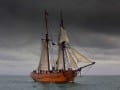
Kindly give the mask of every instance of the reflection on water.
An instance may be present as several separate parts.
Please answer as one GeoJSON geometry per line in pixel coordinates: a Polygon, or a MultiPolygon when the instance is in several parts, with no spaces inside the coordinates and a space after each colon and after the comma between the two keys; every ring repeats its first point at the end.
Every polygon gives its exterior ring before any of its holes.
{"type": "Polygon", "coordinates": [[[24,76],[0,76],[0,90],[120,90],[120,76],[93,76],[81,77],[77,77],[75,82],[73,83],[58,84],[54,83],[42,83],[34,82],[30,77],[24,76]]]}
{"type": "MultiPolygon", "coordinates": [[[[56,83],[38,83],[36,82],[36,83],[34,82],[34,86],[33,87],[36,88],[36,90],[99,90],[99,89],[96,89],[100,87],[99,84],[97,85],[96,84],[88,84],[88,83],[83,83],[82,82],[80,83],[80,82],[74,82],[74,83],[64,83],[64,84],[58,84],[58,83],[56,84],[56,83]]],[[[105,89],[105,90],[109,90],[109,89],[105,89]]],[[[100,90],[102,90],[100,89],[100,90]]],[[[102,87],[101,87],[102,88],[102,87]]],[[[104,89],[103,89],[104,90],[104,89]]]]}
{"type": "Polygon", "coordinates": [[[69,90],[67,89],[72,90],[74,89],[76,90],[77,88],[81,87],[81,84],[79,83],[68,83],[60,84],[56,83],[58,84],[54,83],[37,83],[37,82],[33,84],[33,88],[39,89],[42,90],[69,90]],[[76,88],[76,89],[75,89],[75,88],[76,88]]]}

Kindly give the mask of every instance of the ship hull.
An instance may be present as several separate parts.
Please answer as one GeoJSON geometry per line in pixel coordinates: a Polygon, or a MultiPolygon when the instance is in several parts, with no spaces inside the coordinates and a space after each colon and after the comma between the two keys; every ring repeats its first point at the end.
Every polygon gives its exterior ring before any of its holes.
{"type": "Polygon", "coordinates": [[[77,76],[77,72],[70,70],[72,71],[67,70],[69,71],[57,72],[51,72],[39,73],[33,72],[32,71],[31,76],[34,81],[40,82],[51,83],[49,82],[56,83],[62,83],[69,82],[73,82],[76,76],[77,76]]]}

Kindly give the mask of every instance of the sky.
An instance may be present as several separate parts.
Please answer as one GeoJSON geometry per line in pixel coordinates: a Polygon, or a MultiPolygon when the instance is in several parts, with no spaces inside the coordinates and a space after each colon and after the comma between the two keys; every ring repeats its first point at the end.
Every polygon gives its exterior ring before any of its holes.
{"type": "Polygon", "coordinates": [[[55,42],[58,34],[57,31],[59,30],[60,18],[59,14],[61,9],[63,13],[64,24],[65,28],[68,33],[70,40],[72,46],[79,50],[79,52],[80,52],[91,60],[96,62],[96,63],[87,73],[83,73],[83,74],[90,75],[120,75],[120,19],[120,1],[118,0],[0,0],[0,75],[29,75],[32,70],[37,68],[39,62],[40,56],[40,47],[41,39],[45,30],[45,26],[44,22],[43,11],[46,9],[48,12],[48,25],[50,36],[55,42]]]}

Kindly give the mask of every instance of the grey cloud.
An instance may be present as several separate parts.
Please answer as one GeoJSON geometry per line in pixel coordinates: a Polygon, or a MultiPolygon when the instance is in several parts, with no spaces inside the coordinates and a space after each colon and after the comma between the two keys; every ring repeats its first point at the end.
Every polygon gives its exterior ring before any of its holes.
{"type": "Polygon", "coordinates": [[[120,48],[120,42],[119,44],[120,40],[120,37],[115,35],[107,34],[105,34],[97,32],[90,32],[89,30],[89,32],[85,30],[82,28],[80,29],[82,29],[80,33],[80,31],[78,32],[73,29],[69,32],[69,28],[68,31],[68,33],[70,37],[72,44],[82,47],[86,47],[99,48],[107,49],[114,48],[120,48]],[[72,33],[73,32],[75,33],[72,33]]]}
{"type": "Polygon", "coordinates": [[[119,1],[115,0],[114,2],[110,0],[109,1],[105,1],[93,0],[92,1],[86,0],[74,0],[76,1],[68,0],[64,1],[56,0],[51,1],[47,0],[46,1],[42,0],[14,0],[8,1],[10,0],[3,0],[5,1],[0,1],[1,6],[0,11],[1,12],[0,17],[1,18],[0,25],[0,42],[1,40],[0,46],[2,47],[11,48],[18,47],[22,47],[29,44],[39,42],[42,35],[42,32],[45,32],[44,25],[44,19],[42,14],[44,9],[48,9],[49,14],[48,19],[48,21],[50,33],[54,31],[53,36],[57,33],[57,29],[59,29],[59,10],[62,9],[63,11],[64,20],[65,28],[67,29],[68,33],[74,33],[69,35],[71,36],[74,35],[74,37],[71,41],[74,43],[83,47],[87,47],[108,48],[118,48],[120,47],[119,40],[113,41],[109,40],[109,38],[104,37],[103,34],[113,37],[117,35],[119,39],[120,30],[119,23],[120,25],[120,21],[119,14],[120,16],[119,9],[120,11],[119,5],[119,1]],[[79,40],[79,43],[75,43],[78,42],[79,40]]]}

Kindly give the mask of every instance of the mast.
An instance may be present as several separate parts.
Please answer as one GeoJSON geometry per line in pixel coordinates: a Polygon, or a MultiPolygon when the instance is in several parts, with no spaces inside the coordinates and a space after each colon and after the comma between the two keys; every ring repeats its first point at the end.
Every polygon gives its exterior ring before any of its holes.
{"type": "MultiPolygon", "coordinates": [[[[64,56],[65,52],[64,54],[65,48],[65,42],[62,42],[60,46],[62,47],[63,60],[63,69],[65,70],[66,69],[65,64],[65,54],[64,56]]],[[[63,21],[63,15],[61,10],[60,12],[60,27],[64,28],[63,21]]]]}
{"type": "Polygon", "coordinates": [[[45,9],[44,13],[45,19],[45,24],[46,30],[45,39],[47,46],[47,51],[48,63],[48,71],[50,71],[50,67],[49,56],[49,45],[48,47],[49,41],[48,28],[48,20],[47,19],[48,13],[45,9]]]}
{"type": "Polygon", "coordinates": [[[65,54],[64,56],[65,52],[64,54],[65,48],[65,42],[63,42],[61,46],[62,46],[62,50],[63,58],[63,69],[65,70],[66,69],[65,64],[65,54]]]}
{"type": "Polygon", "coordinates": [[[63,15],[61,10],[60,12],[60,27],[64,28],[63,21],[63,15]]]}

